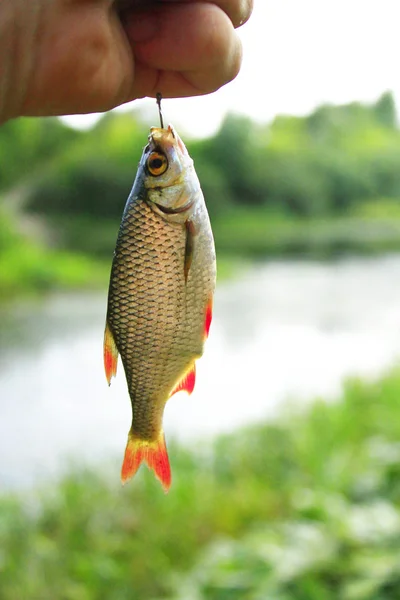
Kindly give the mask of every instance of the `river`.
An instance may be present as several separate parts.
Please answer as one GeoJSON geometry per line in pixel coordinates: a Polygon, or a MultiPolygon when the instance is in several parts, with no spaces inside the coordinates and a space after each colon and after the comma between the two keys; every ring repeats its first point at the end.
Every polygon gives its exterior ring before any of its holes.
{"type": "MultiPolygon", "coordinates": [[[[164,423],[167,440],[174,436],[186,443],[271,416],[286,399],[303,402],[319,395],[331,400],[339,395],[344,377],[352,374],[374,377],[395,363],[400,355],[400,254],[372,259],[353,258],[331,263],[277,261],[255,266],[235,280],[218,285],[215,301],[214,318],[204,357],[198,363],[196,389],[190,398],[183,394],[177,395],[167,404],[164,423]]],[[[122,366],[110,389],[106,384],[102,362],[102,344],[106,299],[106,292],[99,294],[54,295],[38,302],[16,305],[0,312],[0,490],[38,483],[60,473],[71,461],[80,464],[99,464],[113,457],[122,458],[130,422],[130,406],[122,366]]]]}

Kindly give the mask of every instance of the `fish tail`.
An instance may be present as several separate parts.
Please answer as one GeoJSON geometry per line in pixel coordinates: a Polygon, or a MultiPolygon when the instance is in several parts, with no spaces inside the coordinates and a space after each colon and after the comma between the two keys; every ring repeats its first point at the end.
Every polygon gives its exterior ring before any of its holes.
{"type": "Polygon", "coordinates": [[[128,440],[121,472],[121,480],[123,484],[133,477],[137,471],[141,463],[145,462],[162,484],[165,492],[168,492],[171,484],[171,473],[168,455],[163,431],[161,430],[160,434],[157,440],[152,441],[140,439],[130,431],[128,435],[128,440]]]}

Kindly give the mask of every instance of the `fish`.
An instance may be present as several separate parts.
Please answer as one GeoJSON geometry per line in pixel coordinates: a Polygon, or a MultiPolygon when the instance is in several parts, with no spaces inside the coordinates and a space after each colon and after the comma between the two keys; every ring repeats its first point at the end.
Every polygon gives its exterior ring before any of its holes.
{"type": "Polygon", "coordinates": [[[161,127],[151,127],[147,143],[142,154],[133,186],[125,206],[119,230],[111,269],[104,341],[104,364],[108,385],[116,374],[118,355],[122,358],[132,409],[132,419],[121,472],[122,484],[133,477],[142,463],[147,464],[167,493],[171,484],[171,471],[163,428],[163,414],[166,403],[178,390],[191,394],[195,386],[196,362],[202,355],[212,319],[213,299],[216,281],[216,259],[213,235],[205,202],[193,161],[180,137],[172,125],[164,128],[160,113],[161,127]]]}

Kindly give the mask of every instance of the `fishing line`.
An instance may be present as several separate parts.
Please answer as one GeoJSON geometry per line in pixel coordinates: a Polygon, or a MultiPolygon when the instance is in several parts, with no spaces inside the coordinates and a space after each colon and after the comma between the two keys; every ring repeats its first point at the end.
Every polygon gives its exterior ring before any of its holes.
{"type": "Polygon", "coordinates": [[[162,129],[164,129],[163,116],[161,106],[162,95],[159,91],[156,95],[156,99],[158,107],[159,112],[160,124],[162,129]]]}

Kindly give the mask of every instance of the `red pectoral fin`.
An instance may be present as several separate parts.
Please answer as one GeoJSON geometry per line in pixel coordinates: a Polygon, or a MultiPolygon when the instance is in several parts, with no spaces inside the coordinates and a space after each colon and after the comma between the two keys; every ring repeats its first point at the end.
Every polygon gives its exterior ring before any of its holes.
{"type": "Polygon", "coordinates": [[[194,250],[194,241],[196,232],[194,223],[188,219],[185,223],[186,231],[185,257],[184,260],[184,271],[185,283],[187,283],[189,273],[192,262],[194,250]]]}
{"type": "Polygon", "coordinates": [[[211,326],[212,316],[213,302],[212,298],[211,298],[207,305],[206,310],[205,317],[204,330],[205,338],[207,338],[209,334],[210,324],[211,326]]]}
{"type": "Polygon", "coordinates": [[[130,432],[128,438],[121,474],[121,482],[125,483],[134,476],[142,462],[145,462],[162,484],[165,492],[169,490],[171,483],[171,473],[168,455],[163,432],[161,431],[157,440],[153,441],[143,440],[136,437],[130,432]]]}
{"type": "Polygon", "coordinates": [[[193,366],[175,386],[170,394],[170,397],[176,393],[180,391],[186,391],[190,395],[193,391],[195,385],[195,381],[196,373],[195,362],[193,366]]]}
{"type": "Polygon", "coordinates": [[[104,364],[106,376],[109,385],[110,385],[112,377],[116,375],[117,370],[118,352],[112,333],[109,327],[108,323],[106,323],[104,338],[104,364]]]}

